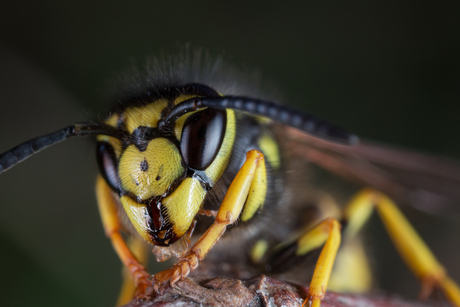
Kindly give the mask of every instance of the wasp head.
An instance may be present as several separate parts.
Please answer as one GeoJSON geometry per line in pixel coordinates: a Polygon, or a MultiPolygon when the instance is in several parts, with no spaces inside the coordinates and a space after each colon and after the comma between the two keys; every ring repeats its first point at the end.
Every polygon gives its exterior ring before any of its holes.
{"type": "Polygon", "coordinates": [[[232,145],[234,132],[228,136],[227,147],[218,155],[226,133],[227,120],[226,111],[205,110],[186,114],[175,123],[170,131],[164,131],[157,128],[158,123],[171,107],[191,96],[183,95],[171,100],[160,99],[141,107],[130,107],[107,119],[106,123],[120,130],[125,137],[119,139],[108,136],[98,136],[98,160],[101,172],[108,185],[117,193],[124,210],[137,231],[149,242],[156,245],[167,246],[175,242],[189,230],[205,198],[207,192],[220,177],[229,158],[229,149],[232,145]]]}

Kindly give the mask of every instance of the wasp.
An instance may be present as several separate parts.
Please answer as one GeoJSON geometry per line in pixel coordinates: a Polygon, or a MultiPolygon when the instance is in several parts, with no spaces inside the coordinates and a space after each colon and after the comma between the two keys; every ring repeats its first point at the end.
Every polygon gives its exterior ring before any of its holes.
{"type": "Polygon", "coordinates": [[[5,171],[43,149],[76,136],[94,136],[96,140],[96,153],[100,174],[96,181],[96,195],[104,230],[126,270],[128,277],[119,305],[134,297],[141,298],[185,278],[204,261],[227,262],[268,274],[282,274],[292,279],[312,281],[304,305],[319,306],[327,288],[359,291],[370,288],[366,270],[357,280],[347,279],[346,286],[337,284],[337,267],[344,267],[341,260],[350,254],[355,267],[366,267],[366,261],[355,238],[374,210],[378,212],[394,244],[407,265],[422,283],[422,293],[426,298],[435,289],[440,289],[454,306],[460,306],[460,289],[400,211],[395,202],[432,206],[454,206],[459,199],[460,168],[457,164],[421,154],[394,149],[360,140],[357,136],[312,115],[300,112],[272,101],[250,86],[248,81],[220,62],[205,60],[198,54],[192,58],[179,56],[153,61],[145,70],[121,81],[112,99],[116,106],[101,120],[78,123],[52,133],[29,140],[0,155],[0,172],[5,171]],[[340,208],[327,188],[331,173],[364,186],[340,208]],[[146,245],[139,242],[147,242],[159,262],[174,256],[179,258],[173,266],[151,276],[141,263],[146,245]],[[315,258],[312,273],[300,268],[312,254],[315,258]],[[401,171],[406,175],[416,175],[420,180],[412,182],[402,180],[401,171]],[[437,185],[429,184],[428,179],[437,181],[437,185]],[[134,239],[128,240],[123,234],[132,235],[134,239]]]}

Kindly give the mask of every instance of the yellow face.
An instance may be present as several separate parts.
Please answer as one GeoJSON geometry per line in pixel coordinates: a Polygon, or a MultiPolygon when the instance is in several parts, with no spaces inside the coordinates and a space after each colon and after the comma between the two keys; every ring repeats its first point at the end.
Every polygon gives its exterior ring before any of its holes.
{"type": "Polygon", "coordinates": [[[145,151],[140,151],[135,145],[131,145],[126,148],[120,158],[119,163],[119,173],[121,181],[121,186],[123,190],[128,191],[136,195],[138,200],[144,201],[152,197],[157,196],[165,195],[172,183],[180,177],[185,171],[179,150],[173,143],[164,138],[157,138],[150,141],[145,151]]]}
{"type": "Polygon", "coordinates": [[[163,98],[139,107],[130,107],[109,117],[105,123],[122,130],[127,136],[121,140],[108,136],[98,136],[99,162],[103,176],[114,191],[118,193],[120,201],[131,222],[142,237],[154,245],[167,246],[175,242],[189,230],[206,196],[207,190],[219,180],[228,164],[235,136],[235,117],[232,110],[223,111],[203,110],[186,114],[176,121],[174,129],[170,133],[160,132],[157,128],[158,121],[176,104],[194,96],[183,94],[168,100],[163,98]],[[202,143],[202,139],[213,140],[202,143]]]}

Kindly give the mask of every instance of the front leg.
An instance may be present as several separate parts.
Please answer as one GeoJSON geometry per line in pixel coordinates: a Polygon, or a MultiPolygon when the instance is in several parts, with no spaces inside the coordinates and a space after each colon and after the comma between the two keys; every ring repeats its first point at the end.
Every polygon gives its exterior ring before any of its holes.
{"type": "MultiPolygon", "coordinates": [[[[106,235],[111,241],[114,248],[120,259],[131,276],[134,282],[136,297],[142,297],[148,295],[151,290],[150,276],[146,271],[142,264],[138,261],[131,251],[130,248],[121,234],[121,222],[119,218],[116,200],[115,199],[110,188],[102,177],[98,175],[96,186],[96,191],[99,209],[103,225],[106,235]]],[[[124,302],[130,299],[128,296],[124,296],[118,300],[124,302]]]]}
{"type": "Polygon", "coordinates": [[[246,160],[234,179],[231,184],[217,213],[216,219],[212,225],[181,259],[171,268],[158,273],[154,275],[155,288],[158,292],[159,287],[164,284],[169,280],[171,285],[187,276],[191,270],[196,269],[199,264],[224,233],[227,226],[234,223],[239,217],[246,202],[251,202],[251,194],[257,194],[259,199],[264,199],[266,191],[265,166],[264,157],[262,153],[256,150],[252,150],[247,153],[246,160]],[[262,193],[264,198],[260,197],[262,193]]]}

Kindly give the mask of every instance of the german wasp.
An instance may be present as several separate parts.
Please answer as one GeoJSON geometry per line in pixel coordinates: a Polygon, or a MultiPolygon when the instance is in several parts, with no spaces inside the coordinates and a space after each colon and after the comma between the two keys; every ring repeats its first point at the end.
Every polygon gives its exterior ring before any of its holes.
{"type": "Polygon", "coordinates": [[[309,293],[303,305],[320,306],[326,289],[359,292],[369,289],[370,280],[367,261],[356,236],[374,209],[378,212],[394,244],[407,265],[422,283],[422,295],[426,297],[435,289],[440,289],[453,305],[460,306],[460,290],[394,203],[454,205],[459,201],[460,168],[457,164],[426,155],[394,149],[359,140],[357,136],[314,116],[300,112],[271,101],[246,78],[219,61],[205,59],[198,53],[193,56],[181,56],[152,60],[146,68],[120,80],[111,99],[115,106],[103,120],[78,123],[52,133],[29,140],[0,155],[0,172],[5,171],[43,149],[75,136],[96,136],[96,157],[101,172],[96,181],[96,194],[104,229],[126,270],[126,278],[118,304],[123,304],[135,297],[147,297],[167,284],[173,284],[186,277],[204,261],[233,263],[257,272],[280,275],[303,282],[311,281],[309,293]],[[330,173],[364,186],[341,208],[328,187],[337,178],[330,173]],[[172,267],[151,276],[141,263],[145,257],[146,241],[159,262],[175,256],[179,259],[172,267]],[[347,278],[345,285],[339,281],[351,269],[359,278],[347,278]],[[421,179],[414,182],[402,181],[401,172],[421,179]],[[426,179],[436,180],[437,185],[426,184],[426,179]],[[308,265],[312,255],[314,266],[308,265]],[[133,235],[129,240],[124,234],[133,235]]]}

